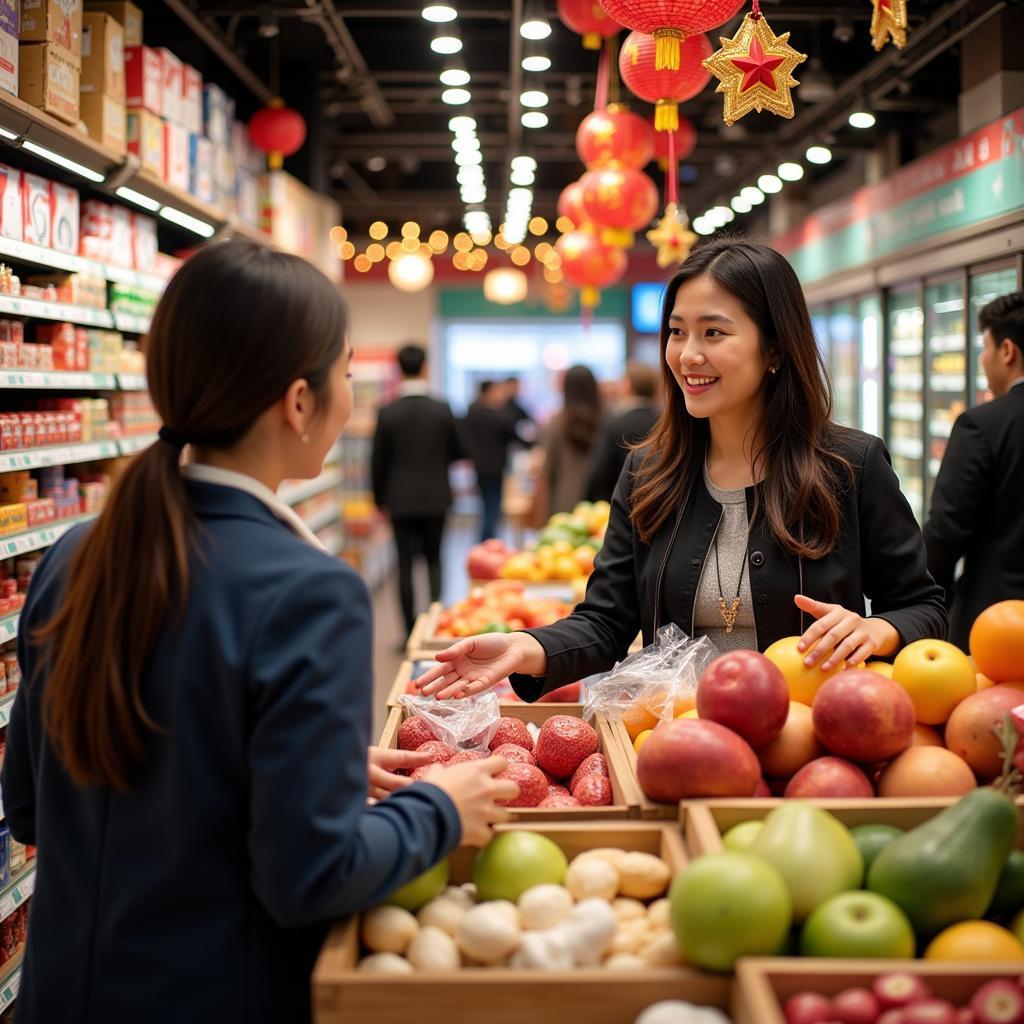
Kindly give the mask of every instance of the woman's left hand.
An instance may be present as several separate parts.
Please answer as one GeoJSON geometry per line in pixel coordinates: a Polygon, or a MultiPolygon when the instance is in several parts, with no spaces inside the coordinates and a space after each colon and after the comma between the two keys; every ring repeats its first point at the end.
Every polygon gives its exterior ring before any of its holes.
{"type": "Polygon", "coordinates": [[[820,661],[822,670],[828,672],[843,662],[849,665],[858,665],[874,654],[888,654],[894,652],[899,643],[899,634],[889,622],[880,618],[866,618],[846,609],[840,605],[821,602],[803,595],[796,595],[794,599],[797,606],[818,620],[799,638],[798,650],[809,652],[803,662],[809,668],[820,661]]]}
{"type": "Polygon", "coordinates": [[[412,781],[409,777],[394,774],[397,769],[411,770],[431,763],[430,753],[421,753],[414,751],[375,747],[369,747],[369,786],[371,799],[381,799],[399,789],[409,786],[412,781]]]}

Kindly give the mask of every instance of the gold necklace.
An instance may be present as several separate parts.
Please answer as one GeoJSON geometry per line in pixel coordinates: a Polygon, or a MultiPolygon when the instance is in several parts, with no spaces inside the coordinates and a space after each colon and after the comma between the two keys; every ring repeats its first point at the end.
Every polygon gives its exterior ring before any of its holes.
{"type": "MultiPolygon", "coordinates": [[[[719,610],[725,626],[727,636],[733,632],[741,601],[739,596],[746,567],[746,555],[745,551],[741,564],[741,571],[737,585],[736,595],[728,604],[724,596],[720,572],[720,564],[718,544],[718,531],[715,532],[714,549],[716,565],[716,573],[719,594],[718,598],[719,610]]],[[[705,459],[705,470],[710,481],[709,457],[705,459]]]]}

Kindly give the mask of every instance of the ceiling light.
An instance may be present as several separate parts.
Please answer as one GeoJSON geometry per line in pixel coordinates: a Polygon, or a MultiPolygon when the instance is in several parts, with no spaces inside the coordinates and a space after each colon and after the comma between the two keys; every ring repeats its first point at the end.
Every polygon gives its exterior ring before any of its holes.
{"type": "Polygon", "coordinates": [[[462,152],[472,152],[479,151],[481,147],[479,141],[475,136],[469,135],[457,135],[452,141],[451,145],[453,150],[457,153],[462,152]]]}
{"type": "Polygon", "coordinates": [[[740,195],[748,201],[752,206],[756,206],[764,202],[765,197],[763,192],[760,189],[753,186],[747,186],[741,190],[740,195]]]}
{"type": "Polygon", "coordinates": [[[465,115],[458,115],[451,118],[448,123],[449,130],[453,132],[458,132],[475,131],[477,125],[475,120],[471,116],[465,115]]]}
{"type": "Polygon", "coordinates": [[[750,212],[752,205],[746,198],[741,195],[733,196],[730,204],[733,210],[739,214],[744,214],[750,212]]]}
{"type": "Polygon", "coordinates": [[[388,278],[395,287],[404,292],[412,293],[421,291],[430,285],[434,275],[434,270],[431,260],[418,252],[404,254],[391,261],[388,266],[388,278]]]}
{"type": "Polygon", "coordinates": [[[481,203],[486,201],[487,194],[485,186],[482,183],[474,185],[466,185],[460,191],[460,195],[464,203],[468,204],[481,203]]]}
{"type": "Polygon", "coordinates": [[[428,3],[423,7],[422,16],[426,21],[434,23],[446,23],[455,20],[457,16],[455,8],[448,4],[442,3],[428,3]]]}
{"type": "Polygon", "coordinates": [[[5,128],[0,127],[0,138],[12,141],[16,140],[21,137],[16,133],[12,132],[5,128]]]}
{"type": "Polygon", "coordinates": [[[511,172],[510,180],[513,185],[522,186],[529,186],[535,183],[535,175],[533,171],[523,168],[517,168],[511,172]]]}
{"type": "Polygon", "coordinates": [[[535,73],[545,72],[550,69],[552,63],[551,58],[544,54],[538,53],[525,55],[520,63],[524,71],[535,73]]]}
{"type": "Polygon", "coordinates": [[[465,185],[482,184],[484,180],[483,168],[477,166],[466,166],[460,168],[455,177],[460,185],[465,185]]]}
{"type": "Polygon", "coordinates": [[[763,193],[770,194],[774,194],[779,192],[783,189],[783,184],[780,178],[773,174],[764,174],[759,177],[758,182],[758,187],[763,193]]]}
{"type": "Polygon", "coordinates": [[[874,126],[876,122],[875,116],[870,111],[860,110],[850,114],[848,121],[851,127],[862,129],[868,129],[874,126]]]}
{"type": "Polygon", "coordinates": [[[729,206],[723,205],[718,205],[713,208],[716,220],[720,221],[722,225],[732,222],[735,218],[735,213],[729,206]]]}
{"type": "Polygon", "coordinates": [[[115,194],[121,198],[151,212],[157,212],[162,204],[159,201],[125,186],[117,188],[115,194]]]}
{"type": "Polygon", "coordinates": [[[779,165],[778,170],[778,176],[784,181],[794,182],[803,178],[804,174],[804,168],[798,163],[790,161],[786,161],[779,165]]]}
{"type": "Polygon", "coordinates": [[[54,164],[96,183],[102,183],[105,179],[105,175],[43,147],[31,141],[27,140],[22,143],[22,148],[54,164]]]}
{"type": "Polygon", "coordinates": [[[448,88],[443,91],[441,96],[442,102],[448,105],[462,105],[468,103],[471,98],[471,94],[469,90],[462,88],[448,88]]]}
{"type": "Polygon", "coordinates": [[[462,50],[462,41],[454,27],[439,27],[435,33],[430,45],[434,52],[445,55],[451,55],[462,50]]]}
{"type": "Polygon", "coordinates": [[[471,76],[465,68],[457,66],[446,67],[441,73],[439,77],[442,84],[449,87],[459,87],[467,85],[471,81],[471,76]]]}
{"type": "Polygon", "coordinates": [[[521,204],[527,206],[532,203],[533,197],[533,192],[528,188],[520,187],[511,189],[508,199],[510,204],[521,204]]]}
{"type": "Polygon", "coordinates": [[[375,241],[379,241],[387,237],[389,231],[388,226],[385,222],[379,221],[375,221],[370,226],[368,232],[370,237],[375,241]]]}
{"type": "Polygon", "coordinates": [[[713,207],[704,214],[702,219],[715,227],[722,227],[728,222],[721,207],[713,207]]]}
{"type": "Polygon", "coordinates": [[[805,156],[808,161],[815,164],[822,165],[829,163],[832,159],[832,152],[827,146],[821,145],[813,145],[807,149],[805,156]]]}
{"type": "Polygon", "coordinates": [[[523,20],[520,26],[520,33],[523,38],[529,40],[541,40],[547,38],[552,32],[551,26],[547,18],[543,3],[533,0],[528,0],[525,6],[523,20]]]}
{"type": "Polygon", "coordinates": [[[530,233],[536,236],[543,236],[548,230],[548,223],[543,217],[537,216],[530,219],[528,226],[530,233]]]}
{"type": "Polygon", "coordinates": [[[378,155],[367,158],[365,165],[368,171],[376,173],[384,170],[387,165],[387,161],[385,157],[378,155]]]}
{"type": "Polygon", "coordinates": [[[520,99],[521,104],[526,107],[537,108],[546,106],[549,100],[547,93],[540,89],[532,89],[521,92],[520,99]]]}
{"type": "Polygon", "coordinates": [[[215,232],[214,226],[173,207],[163,206],[158,215],[166,220],[176,224],[206,238],[212,237],[215,232]]]}
{"type": "Polygon", "coordinates": [[[529,110],[522,114],[521,119],[521,123],[524,127],[534,129],[542,128],[546,127],[549,121],[548,115],[538,110],[529,110]]]}
{"type": "Polygon", "coordinates": [[[461,167],[479,165],[482,163],[482,154],[477,151],[458,152],[455,156],[455,162],[457,166],[461,167]]]}
{"type": "Polygon", "coordinates": [[[500,268],[487,272],[483,282],[483,288],[484,296],[488,301],[499,304],[506,305],[519,302],[526,298],[528,291],[528,280],[526,275],[523,271],[511,268],[500,268]]]}
{"type": "Polygon", "coordinates": [[[510,165],[513,170],[524,168],[533,171],[537,169],[537,162],[533,157],[525,155],[520,155],[512,158],[510,165]]]}
{"type": "Polygon", "coordinates": [[[271,13],[264,13],[260,18],[258,29],[259,36],[266,39],[273,39],[280,35],[280,27],[277,18],[271,13]]]}
{"type": "Polygon", "coordinates": [[[701,235],[709,235],[713,233],[715,229],[714,225],[709,222],[704,215],[695,218],[691,225],[694,231],[701,235]]]}

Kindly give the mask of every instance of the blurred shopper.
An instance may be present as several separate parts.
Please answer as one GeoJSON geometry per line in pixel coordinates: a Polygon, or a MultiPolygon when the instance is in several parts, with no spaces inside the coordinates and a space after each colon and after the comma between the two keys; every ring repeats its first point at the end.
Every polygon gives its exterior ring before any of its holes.
{"type": "Polygon", "coordinates": [[[311,971],[330,922],[375,904],[465,842],[480,846],[488,839],[488,823],[509,816],[496,802],[516,793],[515,783],[490,777],[507,765],[501,757],[435,770],[417,784],[393,771],[426,763],[422,754],[369,749],[372,685],[372,609],[364,582],[348,565],[327,554],[301,518],[274,493],[284,478],[314,479],[352,411],[345,305],[335,285],[305,260],[243,240],[202,247],[170,280],[153,317],[146,350],[149,390],[162,423],[158,442],[131,459],[95,524],[75,527],[48,550],[32,581],[21,620],[17,654],[25,678],[12,707],[2,779],[4,808],[12,836],[40,849],[17,1010],[18,1024],[77,1022],[309,1024],[311,971]]]}
{"type": "Polygon", "coordinates": [[[512,420],[518,441],[526,447],[532,447],[537,438],[537,425],[533,418],[519,400],[520,386],[519,377],[509,377],[504,382],[508,396],[505,409],[512,420]]]}
{"type": "Polygon", "coordinates": [[[481,541],[497,536],[501,513],[503,485],[508,459],[509,446],[518,439],[514,424],[506,410],[508,393],[507,383],[485,380],[480,385],[478,397],[471,405],[463,422],[465,445],[474,464],[482,504],[481,541]]]}
{"type": "Polygon", "coordinates": [[[427,566],[431,601],[440,601],[442,589],[441,547],[446,515],[451,503],[448,467],[464,455],[455,419],[448,404],[429,395],[425,349],[411,344],[400,349],[397,358],[402,377],[398,399],[379,410],[371,460],[371,477],[375,502],[390,518],[397,554],[400,602],[407,638],[416,619],[413,576],[414,557],[421,554],[427,566]]]}
{"type": "Polygon", "coordinates": [[[994,400],[963,412],[955,422],[934,489],[929,518],[924,530],[929,568],[938,583],[945,588],[950,615],[949,639],[967,652],[970,627],[979,613],[992,603],[1009,599],[1024,599],[1024,518],[1021,501],[1024,494],[1024,291],[999,297],[981,309],[978,319],[984,342],[981,360],[994,400]],[[955,568],[962,557],[963,574],[954,581],[955,568]]]}
{"type": "Polygon", "coordinates": [[[564,406],[562,410],[554,415],[543,432],[542,439],[544,458],[537,489],[537,507],[533,517],[534,523],[558,512],[570,512],[586,495],[590,469],[604,420],[603,405],[597,381],[592,372],[586,366],[576,365],[567,369],[563,383],[564,406]]]}
{"type": "Polygon", "coordinates": [[[630,448],[644,440],[656,424],[660,412],[657,400],[658,374],[651,366],[633,362],[627,368],[628,395],[621,409],[608,422],[602,436],[590,474],[586,497],[592,501],[602,500],[610,501],[630,448]]]}

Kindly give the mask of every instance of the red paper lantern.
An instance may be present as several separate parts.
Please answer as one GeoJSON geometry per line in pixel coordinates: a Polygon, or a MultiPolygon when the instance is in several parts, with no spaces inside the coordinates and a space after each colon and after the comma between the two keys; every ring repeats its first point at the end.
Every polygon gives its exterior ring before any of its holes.
{"type": "Polygon", "coordinates": [[[639,32],[632,32],[627,38],[620,52],[619,63],[621,77],[629,89],[638,97],[656,105],[655,126],[658,131],[675,131],[678,127],[678,103],[696,96],[709,82],[711,76],[701,63],[714,52],[710,40],[703,34],[691,36],[682,43],[679,66],[676,70],[657,70],[655,63],[655,41],[653,37],[639,32]]]}
{"type": "Polygon", "coordinates": [[[697,132],[692,123],[684,117],[678,117],[678,128],[673,132],[664,131],[655,133],[654,154],[663,170],[667,169],[669,142],[670,137],[674,137],[675,147],[675,156],[678,161],[684,160],[694,151],[697,141],[697,132]]]}
{"type": "Polygon", "coordinates": [[[561,266],[565,277],[581,290],[581,304],[586,308],[594,308],[600,299],[599,290],[615,283],[624,275],[628,264],[627,257],[621,249],[605,244],[592,232],[574,231],[563,235],[558,240],[555,247],[562,261],[561,266]]]}
{"type": "Polygon", "coordinates": [[[306,139],[306,124],[304,118],[295,110],[284,106],[284,101],[279,98],[273,98],[268,107],[262,109],[255,114],[249,124],[249,133],[250,139],[256,148],[268,154],[268,167],[272,170],[280,169],[283,165],[283,159],[300,149],[306,139]]]}
{"type": "Polygon", "coordinates": [[[576,133],[576,148],[582,162],[589,168],[615,163],[640,169],[652,160],[654,146],[654,135],[649,124],[642,118],[618,106],[612,106],[602,111],[595,111],[583,119],[576,133]]]}
{"type": "Polygon", "coordinates": [[[580,181],[574,181],[564,188],[559,197],[557,204],[557,212],[560,217],[564,216],[570,220],[577,229],[589,220],[584,210],[583,201],[582,185],[580,181]]]}
{"type": "Polygon", "coordinates": [[[602,39],[614,36],[621,30],[622,26],[610,18],[597,0],[558,0],[557,7],[559,18],[570,30],[582,36],[583,47],[592,50],[600,49],[602,39]]]}
{"type": "Polygon", "coordinates": [[[656,45],[655,70],[678,70],[680,66],[680,43],[688,36],[717,28],[737,14],[744,5],[745,0],[600,0],[602,6],[609,16],[627,28],[655,36],[656,45]]]}
{"type": "Polygon", "coordinates": [[[602,233],[602,240],[610,244],[626,246],[632,244],[632,233],[648,225],[658,210],[658,191],[653,181],[644,173],[634,168],[610,166],[587,172],[581,180],[585,214],[598,226],[607,230],[602,233]]]}

